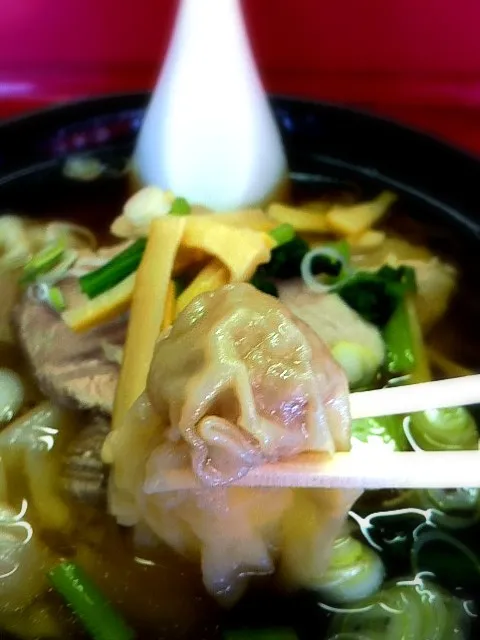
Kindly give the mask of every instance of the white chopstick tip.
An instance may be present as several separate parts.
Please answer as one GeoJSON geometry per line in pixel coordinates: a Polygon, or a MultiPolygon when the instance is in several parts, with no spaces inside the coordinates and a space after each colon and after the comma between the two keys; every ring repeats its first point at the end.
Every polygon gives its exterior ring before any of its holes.
{"type": "Polygon", "coordinates": [[[413,413],[428,410],[480,404],[480,373],[470,376],[397,387],[387,388],[350,394],[349,400],[352,419],[370,418],[413,413]]]}

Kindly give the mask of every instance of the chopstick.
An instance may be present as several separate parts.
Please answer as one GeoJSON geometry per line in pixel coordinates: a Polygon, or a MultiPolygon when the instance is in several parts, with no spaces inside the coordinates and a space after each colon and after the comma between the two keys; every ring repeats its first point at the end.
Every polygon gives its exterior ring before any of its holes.
{"type": "Polygon", "coordinates": [[[433,409],[447,408],[480,404],[480,374],[436,381],[355,393],[349,395],[350,408],[352,419],[380,417],[384,416],[406,414],[433,409]]]}
{"type": "MultiPolygon", "coordinates": [[[[387,452],[383,450],[369,451],[366,445],[365,450],[346,453],[337,453],[330,457],[326,454],[304,454],[288,461],[267,464],[252,470],[245,476],[234,483],[235,486],[268,488],[324,488],[359,489],[464,488],[480,488],[480,451],[439,452],[387,452]]],[[[168,471],[162,482],[162,490],[167,491],[191,489],[200,487],[192,471],[188,470],[168,471]]]]}
{"type": "MultiPolygon", "coordinates": [[[[395,452],[366,447],[359,451],[330,455],[318,453],[306,454],[280,462],[266,464],[251,470],[247,475],[235,482],[234,486],[261,487],[394,489],[407,488],[480,488],[480,451],[430,452],[395,452]]],[[[351,415],[353,419],[405,414],[426,410],[480,404],[480,374],[464,377],[350,394],[351,415]]],[[[169,470],[162,479],[162,491],[183,490],[201,487],[191,470],[169,470]]]]}

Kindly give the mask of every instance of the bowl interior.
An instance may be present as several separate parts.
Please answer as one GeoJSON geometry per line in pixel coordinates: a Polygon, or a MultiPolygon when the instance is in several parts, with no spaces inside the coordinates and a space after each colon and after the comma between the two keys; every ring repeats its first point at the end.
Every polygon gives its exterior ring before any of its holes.
{"type": "MultiPolygon", "coordinates": [[[[368,197],[385,188],[394,190],[411,216],[427,222],[432,229],[438,228],[444,243],[451,227],[455,241],[472,247],[472,257],[480,240],[480,161],[442,142],[397,124],[343,107],[272,97],[272,104],[286,145],[295,191],[304,196],[333,191],[350,191],[361,197],[368,197]]],[[[26,212],[31,215],[77,219],[107,229],[112,218],[120,211],[128,192],[126,180],[121,179],[123,168],[131,153],[148,98],[146,94],[109,97],[60,106],[0,125],[0,211],[26,212]],[[87,183],[65,177],[64,168],[67,157],[84,154],[100,159],[111,170],[97,180],[87,183]]],[[[278,601],[252,597],[235,611],[240,623],[244,615],[255,618],[255,606],[262,610],[262,619],[270,606],[272,622],[281,624],[278,601]]],[[[304,600],[294,601],[288,600],[280,616],[288,620],[291,607],[306,606],[304,600]]],[[[471,262],[478,270],[478,262],[475,257],[471,262]]]]}
{"type": "MultiPolygon", "coordinates": [[[[465,233],[467,240],[480,240],[480,199],[477,186],[480,182],[480,162],[475,158],[447,144],[396,123],[339,106],[281,98],[272,98],[272,103],[286,146],[294,185],[304,193],[318,193],[325,190],[352,190],[366,196],[385,188],[397,191],[413,216],[418,216],[435,225],[455,225],[460,233],[465,233]]],[[[23,210],[40,214],[55,211],[59,202],[69,202],[69,208],[81,207],[81,202],[96,200],[101,207],[112,200],[119,189],[117,181],[110,179],[130,154],[148,99],[147,93],[106,97],[58,106],[0,125],[0,210],[23,210]],[[66,157],[78,154],[92,154],[116,170],[103,179],[92,183],[81,183],[64,178],[63,167],[66,157]]]]}

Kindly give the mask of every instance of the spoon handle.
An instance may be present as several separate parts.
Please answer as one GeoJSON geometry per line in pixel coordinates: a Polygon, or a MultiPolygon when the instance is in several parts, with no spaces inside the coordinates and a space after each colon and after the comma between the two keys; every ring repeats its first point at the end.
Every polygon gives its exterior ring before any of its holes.
{"type": "Polygon", "coordinates": [[[287,164],[281,139],[257,70],[244,22],[240,0],[182,0],[167,56],[139,135],[134,161],[134,166],[141,183],[151,184],[170,190],[194,203],[216,210],[229,211],[258,205],[266,201],[287,176],[287,164]]]}

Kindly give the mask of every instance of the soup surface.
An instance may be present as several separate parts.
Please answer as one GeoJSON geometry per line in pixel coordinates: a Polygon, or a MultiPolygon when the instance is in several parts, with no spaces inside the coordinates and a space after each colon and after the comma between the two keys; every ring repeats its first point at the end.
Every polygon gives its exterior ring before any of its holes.
{"type": "MultiPolygon", "coordinates": [[[[0,319],[0,384],[2,425],[0,435],[0,637],[20,638],[136,637],[140,640],[167,638],[232,638],[419,639],[475,638],[478,634],[480,496],[478,490],[432,491],[367,491],[357,498],[316,491],[321,509],[331,508],[340,523],[327,549],[320,522],[313,514],[314,491],[297,491],[287,515],[265,515],[266,527],[276,528],[273,535],[261,533],[275,564],[261,571],[255,562],[218,587],[219,566],[228,554],[228,545],[212,559],[205,559],[205,547],[169,530],[168,508],[175,518],[190,506],[163,506],[164,535],[146,519],[127,522],[112,502],[115,481],[101,452],[112,425],[110,398],[83,403],[68,402],[67,391],[83,366],[87,378],[119,368],[124,355],[125,331],[111,338],[110,327],[103,340],[101,358],[85,349],[64,378],[71,342],[49,343],[50,328],[37,325],[51,299],[38,294],[42,278],[21,284],[26,260],[2,269],[0,287],[5,304],[0,319]],[[81,614],[50,573],[68,563],[93,584],[97,614],[81,614]],[[104,601],[113,607],[122,631],[95,632],[95,615],[105,618],[104,601]],[[22,325],[17,311],[29,296],[36,307],[33,325],[22,325]],[[286,539],[305,541],[296,545],[285,570],[286,539]],[[309,569],[317,563],[321,569],[315,576],[309,569]],[[37,330],[34,347],[27,343],[37,330]]],[[[292,245],[291,227],[307,251],[328,246],[337,253],[317,256],[310,277],[327,287],[323,293],[310,289],[298,259],[289,255],[273,275],[262,263],[247,280],[276,298],[320,336],[341,366],[352,390],[413,382],[417,379],[452,377],[480,369],[480,301],[476,293],[478,267],[460,237],[425,223],[403,209],[401,200],[356,234],[321,228],[322,221],[336,205],[344,212],[358,204],[346,194],[319,194],[315,202],[299,197],[287,208],[268,211],[272,231],[281,227],[288,236],[274,251],[292,245]],[[393,314],[385,312],[392,299],[385,285],[358,292],[331,288],[341,280],[343,247],[348,247],[348,266],[357,273],[377,273],[382,266],[408,267],[416,273],[416,289],[402,291],[414,311],[425,361],[406,372],[387,366],[393,314]],[[329,297],[336,310],[318,306],[318,299],[329,297]]],[[[115,237],[108,232],[113,219],[125,222],[126,183],[120,178],[94,188],[87,184],[81,198],[48,198],[20,214],[30,221],[21,231],[29,236],[29,257],[66,236],[68,250],[76,252],[77,263],[62,252],[66,276],[77,278],[105,265],[110,257],[108,248],[134,239],[132,233],[115,237]],[[59,229],[48,225],[51,220],[80,224],[59,229]],[[77,257],[86,255],[82,270],[77,257]],[[100,261],[87,263],[93,253],[100,261]]],[[[459,410],[352,423],[351,448],[376,447],[380,456],[397,450],[478,448],[475,411],[459,410]]],[[[282,509],[282,490],[249,490],[241,500],[261,498],[262,508],[282,509]]],[[[185,270],[175,298],[177,302],[206,266],[203,256],[185,270]]],[[[112,319],[128,323],[128,305],[112,319]]],[[[254,556],[250,542],[237,533],[237,540],[254,556]]],[[[357,198],[367,209],[375,199],[357,198]]],[[[216,532],[211,536],[216,543],[224,539],[216,532]]],[[[402,339],[398,326],[393,341],[402,339]]],[[[209,488],[205,495],[225,490],[209,488]]]]}

